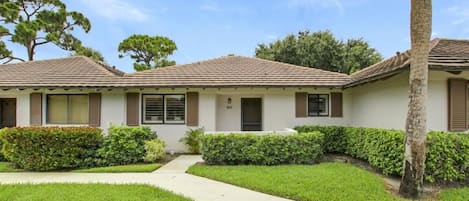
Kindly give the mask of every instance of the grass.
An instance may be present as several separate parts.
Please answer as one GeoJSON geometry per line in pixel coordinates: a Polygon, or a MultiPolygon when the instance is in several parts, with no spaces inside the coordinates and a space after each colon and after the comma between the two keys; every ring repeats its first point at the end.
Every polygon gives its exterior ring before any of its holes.
{"type": "Polygon", "coordinates": [[[190,199],[172,193],[161,189],[146,185],[121,185],[99,184],[16,184],[14,185],[0,185],[0,201],[61,201],[65,200],[82,201],[87,201],[91,200],[96,201],[165,201],[189,201],[190,199]]]}
{"type": "Polygon", "coordinates": [[[458,188],[445,190],[441,192],[439,196],[441,201],[465,201],[469,200],[469,188],[465,187],[467,188],[458,188]]]}
{"type": "Polygon", "coordinates": [[[295,165],[273,166],[218,166],[196,165],[192,166],[188,171],[189,173],[236,185],[254,190],[295,200],[303,201],[324,200],[339,200],[343,201],[350,200],[402,200],[388,192],[385,188],[385,182],[379,177],[372,173],[349,164],[341,163],[323,163],[316,165],[295,165]]]}
{"type": "Polygon", "coordinates": [[[21,169],[15,169],[12,165],[12,163],[8,162],[0,162],[0,172],[21,172],[25,171],[21,169]]]}
{"type": "Polygon", "coordinates": [[[72,172],[89,173],[122,173],[129,172],[133,173],[138,172],[152,172],[157,169],[161,167],[162,165],[157,163],[153,163],[151,164],[138,164],[124,165],[116,166],[100,167],[85,169],[80,169],[72,170],[72,172]]]}
{"type": "MultiPolygon", "coordinates": [[[[123,173],[152,172],[157,169],[161,167],[162,165],[158,163],[154,163],[150,164],[138,164],[124,165],[116,166],[100,167],[85,169],[81,169],[71,170],[71,172],[88,173],[123,173]]],[[[10,162],[0,162],[0,172],[25,172],[25,170],[21,169],[15,169],[10,162]]]]}

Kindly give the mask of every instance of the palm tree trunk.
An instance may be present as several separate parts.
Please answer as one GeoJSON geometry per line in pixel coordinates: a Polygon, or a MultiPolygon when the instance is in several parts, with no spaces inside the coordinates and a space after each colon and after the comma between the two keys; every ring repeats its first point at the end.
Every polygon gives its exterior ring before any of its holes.
{"type": "Polygon", "coordinates": [[[428,73],[428,58],[430,46],[432,11],[432,5],[431,0],[411,0],[411,28],[410,26],[411,44],[410,85],[410,89],[408,111],[406,123],[405,150],[404,159],[404,173],[401,182],[399,192],[402,196],[412,198],[418,198],[422,196],[423,190],[423,184],[425,164],[425,152],[426,140],[427,124],[426,120],[427,116],[426,110],[428,73]]]}

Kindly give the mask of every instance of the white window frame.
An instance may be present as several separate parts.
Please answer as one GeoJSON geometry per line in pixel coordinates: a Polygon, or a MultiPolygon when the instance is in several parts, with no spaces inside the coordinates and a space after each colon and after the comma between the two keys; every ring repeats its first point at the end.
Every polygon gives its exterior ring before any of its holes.
{"type": "Polygon", "coordinates": [[[185,124],[186,118],[187,107],[186,98],[186,94],[142,94],[142,124],[185,124]],[[171,97],[172,96],[182,96],[184,99],[184,116],[183,120],[167,120],[167,97],[171,97]],[[146,98],[154,98],[156,97],[162,97],[163,103],[163,120],[157,121],[146,120],[146,98]]]}
{"type": "Polygon", "coordinates": [[[185,123],[186,115],[186,108],[185,95],[183,94],[168,94],[163,96],[164,98],[164,123],[171,124],[183,124],[185,123]],[[172,96],[183,96],[184,100],[184,118],[181,120],[168,120],[167,117],[167,97],[171,97],[172,96]]]}
{"type": "Polygon", "coordinates": [[[161,95],[154,94],[150,95],[144,95],[142,96],[143,108],[143,119],[142,117],[143,123],[148,124],[162,124],[164,123],[165,115],[165,104],[164,95],[161,95]],[[163,102],[163,120],[146,120],[146,115],[147,111],[146,108],[146,99],[149,98],[158,98],[156,97],[161,97],[163,102]]]}

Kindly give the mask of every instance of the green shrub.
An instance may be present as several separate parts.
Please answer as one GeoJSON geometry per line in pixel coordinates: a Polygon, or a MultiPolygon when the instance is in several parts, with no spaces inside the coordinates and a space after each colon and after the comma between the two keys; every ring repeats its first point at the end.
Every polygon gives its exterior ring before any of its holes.
{"type": "Polygon", "coordinates": [[[190,153],[200,153],[200,137],[204,135],[204,130],[203,128],[200,128],[196,129],[190,129],[185,133],[185,137],[180,139],[180,142],[184,143],[188,148],[190,153]]]}
{"type": "Polygon", "coordinates": [[[165,154],[164,147],[165,149],[165,142],[159,139],[155,139],[151,140],[145,141],[145,146],[144,144],[145,150],[145,154],[144,161],[147,162],[155,162],[162,158],[165,154]]]}
{"type": "Polygon", "coordinates": [[[336,126],[299,126],[294,129],[296,130],[300,133],[305,133],[309,132],[318,131],[324,134],[324,151],[328,153],[344,153],[347,145],[347,143],[343,137],[344,127],[336,126]]]}
{"type": "Polygon", "coordinates": [[[469,136],[466,134],[453,134],[441,132],[430,132],[427,137],[427,146],[425,178],[426,180],[431,182],[438,181],[442,181],[446,182],[456,180],[463,180],[469,178],[469,136]]]}
{"type": "MultiPolygon", "coordinates": [[[[403,172],[404,144],[404,132],[399,130],[364,128],[325,126],[302,126],[294,128],[301,132],[321,131],[325,134],[324,150],[328,153],[336,153],[340,150],[345,154],[368,161],[371,165],[381,170],[383,174],[400,176],[403,172]],[[346,145],[344,149],[335,146],[340,146],[326,140],[334,140],[346,145]],[[334,146],[333,148],[327,148],[327,146],[334,146]],[[326,136],[334,136],[333,138],[326,136]]],[[[463,181],[469,179],[469,135],[465,134],[460,134],[440,132],[430,132],[427,136],[427,144],[425,180],[429,182],[440,182],[463,181]]]]}
{"type": "Polygon", "coordinates": [[[309,164],[317,162],[323,154],[322,145],[325,136],[319,132],[306,133],[290,135],[285,135],[269,134],[265,135],[243,134],[215,134],[205,135],[200,138],[202,146],[202,155],[206,163],[211,164],[242,164],[265,165],[290,164],[309,164]]]}
{"type": "Polygon", "coordinates": [[[60,169],[79,167],[89,167],[94,165],[96,156],[97,150],[103,141],[102,130],[98,128],[86,127],[21,127],[19,128],[8,128],[3,130],[0,136],[3,146],[3,153],[7,160],[12,162],[19,168],[37,171],[46,171],[60,169]]]}
{"type": "Polygon", "coordinates": [[[145,154],[145,141],[154,139],[157,137],[155,132],[151,131],[150,127],[139,127],[117,126],[111,126],[108,131],[108,135],[104,139],[103,147],[99,151],[100,155],[102,159],[101,165],[122,165],[134,163],[143,161],[145,154]]]}
{"type": "Polygon", "coordinates": [[[0,129],[0,162],[5,161],[6,161],[6,160],[2,152],[2,145],[1,134],[2,134],[4,129],[0,129]]]}

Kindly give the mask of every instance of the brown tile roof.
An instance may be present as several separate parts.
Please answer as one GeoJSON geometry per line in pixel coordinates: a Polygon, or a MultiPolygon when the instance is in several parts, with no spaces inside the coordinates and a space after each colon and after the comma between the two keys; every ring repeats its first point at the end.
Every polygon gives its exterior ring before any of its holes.
{"type": "Polygon", "coordinates": [[[179,87],[286,87],[293,86],[342,87],[342,85],[350,80],[349,75],[312,68],[303,67],[289,64],[254,58],[238,56],[226,56],[218,58],[190,64],[167,67],[130,74],[123,77],[118,84],[122,86],[147,86],[156,87],[160,86],[179,87]]]}
{"type": "Polygon", "coordinates": [[[115,79],[124,75],[124,73],[114,68],[93,60],[87,57],[79,56],[73,56],[73,57],[18,63],[0,65],[0,87],[73,87],[77,86],[84,87],[105,86],[111,84],[110,81],[115,79]]]}
{"type": "MultiPolygon", "coordinates": [[[[429,70],[444,70],[448,71],[469,70],[469,40],[445,39],[436,38],[431,41],[431,47],[429,51],[429,70]]],[[[410,49],[404,52],[361,70],[351,75],[351,80],[345,87],[349,87],[365,83],[371,81],[391,76],[408,69],[410,65],[410,49]]]]}
{"type": "Polygon", "coordinates": [[[189,64],[173,66],[128,74],[94,61],[86,57],[73,57],[21,63],[0,65],[0,87],[303,87],[311,86],[320,87],[336,87],[341,88],[343,84],[350,81],[349,75],[317,69],[304,67],[283,63],[254,58],[235,56],[228,56],[189,64]]]}

